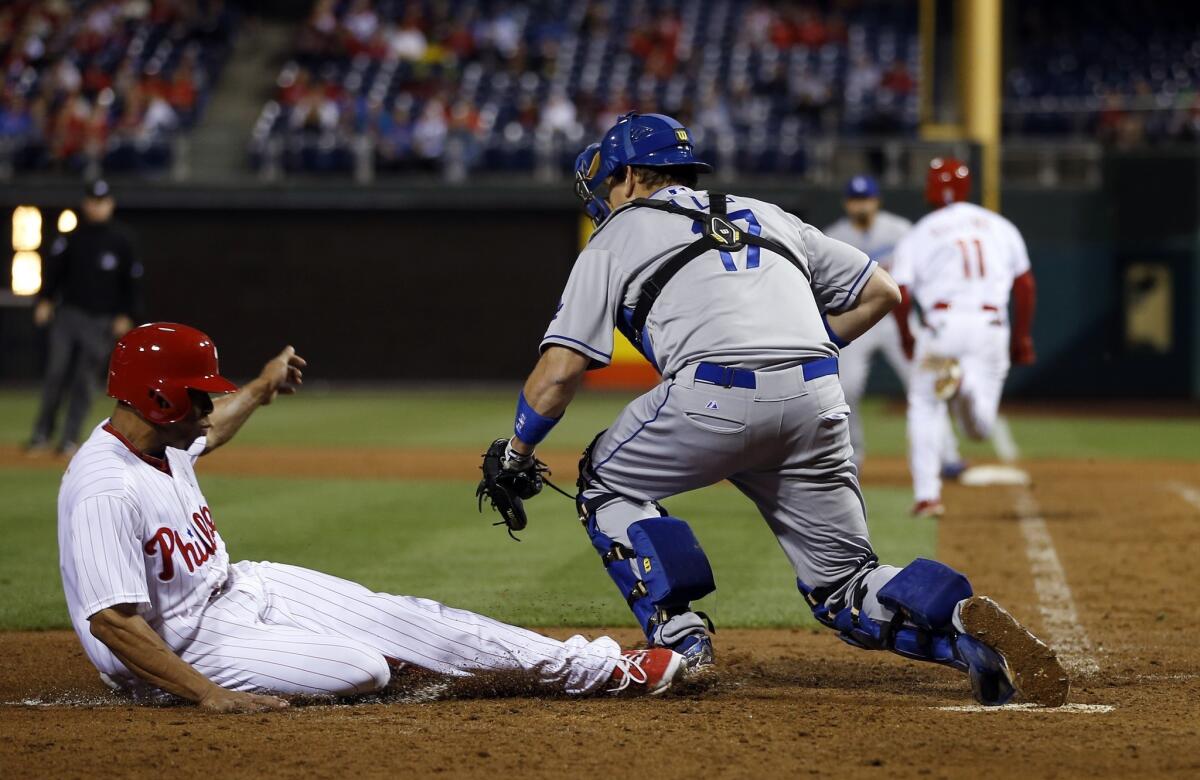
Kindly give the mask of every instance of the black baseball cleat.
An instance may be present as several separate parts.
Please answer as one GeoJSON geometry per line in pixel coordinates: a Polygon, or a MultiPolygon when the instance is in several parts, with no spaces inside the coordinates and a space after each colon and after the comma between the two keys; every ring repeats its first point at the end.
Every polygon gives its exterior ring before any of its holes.
{"type": "Polygon", "coordinates": [[[963,633],[991,649],[1001,657],[1003,675],[1016,691],[1022,701],[1048,707],[1058,707],[1065,704],[1070,690],[1070,679],[1053,650],[1024,627],[1010,614],[989,597],[973,596],[961,604],[959,616],[963,633]]]}

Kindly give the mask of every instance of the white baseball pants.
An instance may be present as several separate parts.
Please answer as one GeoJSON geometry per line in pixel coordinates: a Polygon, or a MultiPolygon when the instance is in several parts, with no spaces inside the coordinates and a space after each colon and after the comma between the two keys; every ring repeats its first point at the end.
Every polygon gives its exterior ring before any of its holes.
{"type": "MultiPolygon", "coordinates": [[[[231,566],[229,586],[197,614],[153,627],[182,658],[220,686],[241,691],[320,695],[350,695],[381,690],[390,680],[390,666],[401,662],[453,677],[485,672],[518,672],[545,687],[575,695],[596,691],[608,681],[621,651],[616,641],[605,636],[590,642],[578,635],[562,642],[467,611],[451,608],[431,600],[373,592],[356,583],[297,566],[243,561],[231,566]]],[[[105,675],[119,683],[129,674],[123,668],[105,675]]]]}
{"type": "Polygon", "coordinates": [[[996,421],[1003,387],[1009,368],[1009,328],[996,312],[952,310],[934,310],[926,315],[928,328],[918,331],[913,366],[908,389],[908,409],[907,422],[910,469],[912,474],[915,501],[940,499],[941,484],[939,455],[948,406],[966,434],[978,440],[990,436],[996,421]],[[962,384],[957,396],[948,404],[936,398],[935,385],[938,373],[930,359],[957,358],[963,373],[962,384]]]}
{"type": "MultiPolygon", "coordinates": [[[[854,453],[852,458],[856,466],[862,466],[866,453],[865,439],[862,420],[859,410],[868,380],[872,361],[877,352],[882,354],[907,392],[911,367],[902,349],[898,327],[893,316],[887,316],[861,336],[840,351],[839,362],[839,372],[846,399],[852,411],[850,419],[850,435],[854,453]]],[[[941,465],[952,465],[961,462],[957,439],[947,414],[943,414],[939,454],[941,465]]]]}

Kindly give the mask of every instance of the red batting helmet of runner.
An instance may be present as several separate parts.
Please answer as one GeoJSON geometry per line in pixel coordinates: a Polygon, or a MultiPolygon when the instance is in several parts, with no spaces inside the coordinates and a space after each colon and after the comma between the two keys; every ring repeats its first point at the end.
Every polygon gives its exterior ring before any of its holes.
{"type": "Polygon", "coordinates": [[[181,421],[190,413],[192,404],[187,390],[194,390],[206,393],[228,393],[236,391],[238,386],[219,375],[217,349],[210,337],[197,329],[177,323],[159,322],[140,326],[130,331],[116,343],[110,361],[107,390],[108,395],[137,409],[145,419],[154,424],[164,425],[181,421]]]}
{"type": "Polygon", "coordinates": [[[929,204],[938,208],[968,199],[971,186],[971,175],[968,166],[962,161],[952,157],[937,157],[930,162],[926,187],[926,199],[929,204]]]}

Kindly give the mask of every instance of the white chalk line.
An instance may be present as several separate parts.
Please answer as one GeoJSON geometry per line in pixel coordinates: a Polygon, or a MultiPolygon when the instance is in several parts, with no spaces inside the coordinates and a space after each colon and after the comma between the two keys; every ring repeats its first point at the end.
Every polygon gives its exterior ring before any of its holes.
{"type": "Polygon", "coordinates": [[[1100,667],[1093,656],[1093,646],[1079,619],[1072,594],[1048,528],[1035,499],[1029,489],[1021,488],[1017,490],[1016,508],[1020,518],[1019,525],[1026,544],[1025,549],[1032,571],[1034,588],[1045,625],[1047,642],[1054,648],[1067,670],[1075,674],[1089,675],[1098,673],[1100,667]]]}
{"type": "Polygon", "coordinates": [[[30,697],[22,699],[0,702],[0,706],[40,707],[44,708],[53,707],[78,708],[96,708],[116,706],[131,703],[111,696],[102,697],[86,695],[63,694],[40,697],[30,697]]]}
{"type": "Polygon", "coordinates": [[[1188,484],[1180,482],[1169,482],[1167,487],[1200,512],[1200,490],[1188,484]]]}
{"type": "Polygon", "coordinates": [[[1039,714],[1099,714],[1111,712],[1115,709],[1115,705],[1095,704],[1069,703],[1059,707],[1047,707],[1030,703],[1017,703],[998,706],[972,705],[944,706],[938,707],[939,711],[975,713],[1020,712],[1031,712],[1039,714]]]}

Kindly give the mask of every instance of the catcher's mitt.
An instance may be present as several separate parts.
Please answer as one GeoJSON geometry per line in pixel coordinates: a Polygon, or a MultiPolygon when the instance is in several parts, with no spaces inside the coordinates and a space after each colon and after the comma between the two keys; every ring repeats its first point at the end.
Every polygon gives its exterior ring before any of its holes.
{"type": "Polygon", "coordinates": [[[508,456],[508,439],[501,438],[494,441],[483,456],[481,468],[483,475],[476,492],[481,513],[485,496],[503,519],[495,525],[506,525],[510,537],[517,539],[513,532],[522,530],[528,525],[523,501],[537,495],[542,489],[545,483],[542,475],[549,472],[544,463],[532,456],[525,458],[512,458],[508,456]]]}

